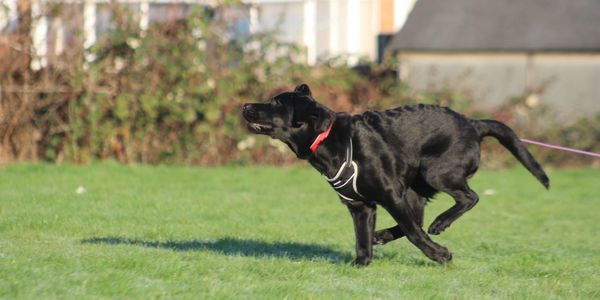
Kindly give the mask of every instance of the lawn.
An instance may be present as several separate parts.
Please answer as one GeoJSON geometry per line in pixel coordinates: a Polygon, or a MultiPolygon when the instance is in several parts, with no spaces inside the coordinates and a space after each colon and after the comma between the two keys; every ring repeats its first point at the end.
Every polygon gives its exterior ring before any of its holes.
{"type": "MultiPolygon", "coordinates": [[[[351,218],[322,177],[310,168],[238,167],[213,168],[126,166],[103,162],[89,166],[19,164],[0,166],[0,297],[25,299],[164,298],[211,299],[218,298],[291,299],[360,299],[371,298],[394,299],[467,299],[508,298],[517,299],[600,298],[600,169],[549,171],[553,186],[548,192],[522,168],[498,171],[481,171],[470,182],[481,198],[479,204],[441,235],[432,238],[453,251],[454,261],[446,266],[434,264],[404,238],[376,248],[372,266],[360,269],[349,266],[355,252],[351,218]]],[[[438,196],[426,209],[426,226],[440,212],[453,204],[447,196],[438,196]]],[[[380,208],[377,228],[392,225],[391,218],[380,208]]]]}

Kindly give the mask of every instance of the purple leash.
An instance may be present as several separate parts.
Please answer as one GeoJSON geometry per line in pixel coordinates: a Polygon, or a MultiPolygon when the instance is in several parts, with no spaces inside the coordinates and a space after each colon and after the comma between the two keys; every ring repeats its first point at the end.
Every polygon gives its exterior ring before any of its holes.
{"type": "Polygon", "coordinates": [[[520,139],[522,142],[536,145],[540,146],[559,150],[576,153],[593,157],[598,158],[600,158],[600,153],[597,153],[580,150],[571,148],[565,147],[549,144],[539,142],[526,139],[520,139]]]}

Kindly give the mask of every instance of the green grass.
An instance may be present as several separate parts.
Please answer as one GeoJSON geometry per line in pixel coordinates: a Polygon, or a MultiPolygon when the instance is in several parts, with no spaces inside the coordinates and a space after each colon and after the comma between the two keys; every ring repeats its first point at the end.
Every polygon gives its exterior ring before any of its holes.
{"type": "MultiPolygon", "coordinates": [[[[338,299],[357,298],[409,299],[434,298],[482,299],[489,298],[535,299],[574,298],[583,299],[600,298],[600,170],[551,171],[552,187],[548,192],[523,169],[480,172],[470,183],[482,198],[479,204],[441,235],[432,238],[453,251],[454,261],[446,266],[435,264],[404,239],[376,248],[373,265],[359,270],[348,265],[354,255],[354,240],[351,218],[327,184],[316,171],[307,168],[243,167],[206,168],[125,166],[105,163],[90,166],[10,165],[0,167],[0,297],[5,298],[38,299],[57,298],[91,299],[96,298],[173,298],[338,299]],[[495,195],[483,196],[485,189],[495,189],[495,195]],[[74,193],[78,186],[85,186],[87,193],[74,193]]],[[[447,196],[439,196],[426,209],[426,224],[453,203],[447,196]]],[[[380,208],[377,228],[392,225],[391,218],[380,208]]]]}

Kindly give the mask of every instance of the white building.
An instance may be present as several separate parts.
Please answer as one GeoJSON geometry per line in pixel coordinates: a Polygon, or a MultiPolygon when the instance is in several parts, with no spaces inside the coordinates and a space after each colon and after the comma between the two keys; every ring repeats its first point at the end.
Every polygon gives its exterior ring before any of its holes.
{"type": "MultiPolygon", "coordinates": [[[[339,56],[348,57],[350,63],[355,62],[360,58],[376,59],[378,54],[378,35],[390,36],[401,27],[416,0],[242,0],[246,5],[243,12],[237,12],[235,25],[248,32],[274,31],[281,41],[292,42],[305,46],[307,63],[314,64],[318,59],[339,56]]],[[[33,61],[37,67],[46,64],[46,56],[62,52],[73,29],[65,24],[82,24],[86,47],[91,46],[106,27],[109,19],[106,8],[107,0],[31,0],[35,22],[32,34],[35,49],[38,59],[33,61]],[[53,16],[47,9],[49,3],[59,3],[71,12],[65,16],[53,16]]],[[[150,22],[157,21],[170,17],[184,17],[192,5],[214,5],[217,1],[211,0],[115,0],[125,4],[139,15],[139,22],[142,29],[147,28],[150,22]]],[[[0,0],[0,32],[8,32],[16,27],[17,19],[17,0],[0,0]]]]}
{"type": "Polygon", "coordinates": [[[600,113],[600,0],[520,0],[514,1],[482,0],[420,0],[415,6],[405,25],[394,37],[387,49],[395,54],[400,62],[399,72],[401,79],[417,90],[434,90],[450,88],[476,99],[475,105],[491,111],[515,97],[527,97],[529,103],[541,103],[555,109],[556,117],[562,122],[574,121],[581,117],[591,117],[600,113]]]}

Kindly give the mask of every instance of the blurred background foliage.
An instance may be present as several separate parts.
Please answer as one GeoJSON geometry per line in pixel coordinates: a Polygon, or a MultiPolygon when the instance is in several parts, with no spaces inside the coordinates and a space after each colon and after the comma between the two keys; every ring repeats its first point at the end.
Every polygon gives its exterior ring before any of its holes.
{"type": "MultiPolygon", "coordinates": [[[[63,53],[57,62],[35,71],[30,69],[30,55],[25,51],[29,38],[21,36],[14,37],[14,47],[0,47],[0,132],[0,161],[41,160],[45,161],[85,163],[97,160],[111,159],[126,163],[166,163],[207,165],[261,163],[275,164],[294,163],[296,158],[279,142],[248,134],[240,113],[241,103],[264,101],[281,91],[289,90],[299,83],[309,83],[316,99],[338,111],[359,113],[367,109],[377,110],[418,102],[445,105],[472,118],[493,118],[508,123],[523,137],[600,152],[600,117],[582,120],[570,126],[554,123],[551,111],[540,105],[528,105],[527,96],[517,96],[494,114],[484,113],[473,108],[473,101],[450,89],[417,94],[397,79],[396,63],[390,60],[382,64],[363,63],[349,68],[344,57],[330,59],[309,67],[301,62],[305,50],[296,45],[276,41],[273,33],[260,33],[237,39],[230,33],[236,29],[223,18],[223,10],[231,3],[211,8],[197,7],[190,18],[154,23],[145,31],[140,31],[137,20],[123,7],[116,4],[110,4],[113,25],[91,49],[83,49],[83,38],[74,41],[72,47],[63,53]]],[[[541,161],[559,166],[588,165],[595,161],[580,156],[531,147],[541,161]]],[[[507,152],[493,142],[486,143],[483,161],[490,167],[501,167],[514,161],[507,152]]]]}

